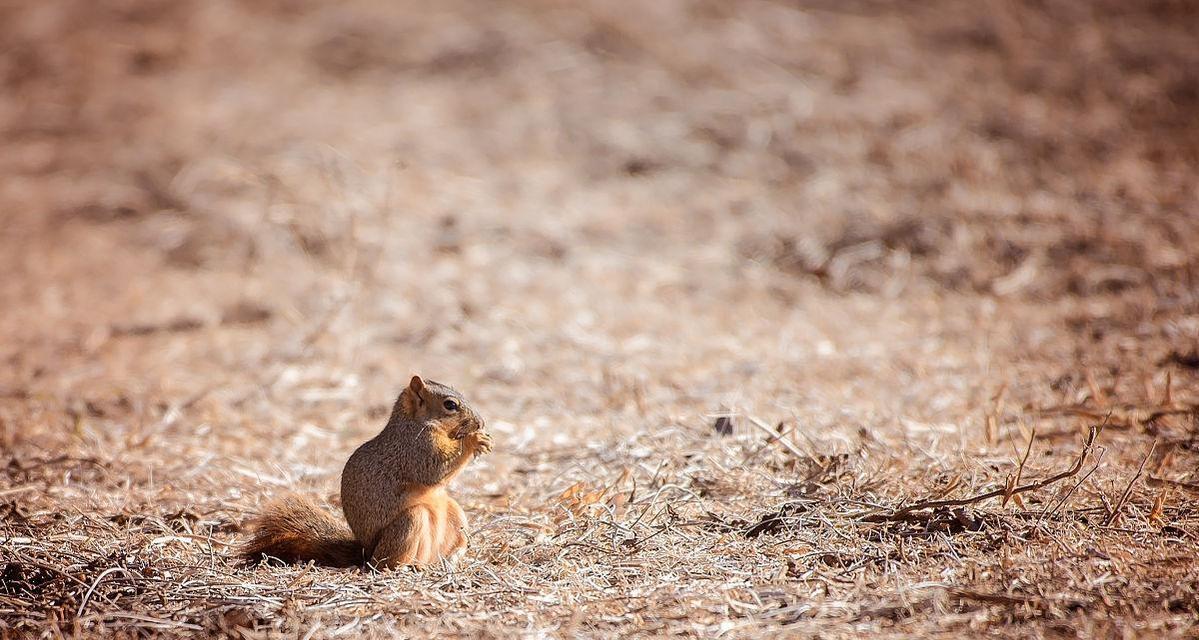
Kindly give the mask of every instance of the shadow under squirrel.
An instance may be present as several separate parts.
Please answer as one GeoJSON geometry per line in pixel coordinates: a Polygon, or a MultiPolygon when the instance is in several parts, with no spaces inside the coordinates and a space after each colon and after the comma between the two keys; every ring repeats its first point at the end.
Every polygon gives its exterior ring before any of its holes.
{"type": "Polygon", "coordinates": [[[465,546],[467,522],[462,508],[447,493],[446,486],[474,456],[491,451],[491,437],[484,430],[484,421],[455,389],[415,375],[398,397],[386,426],[377,436],[360,446],[351,456],[342,471],[341,502],[347,525],[310,499],[293,494],[271,502],[253,522],[253,538],[241,548],[241,557],[250,564],[271,556],[290,563],[310,561],[334,567],[360,566],[367,562],[379,568],[429,564],[447,558],[465,546]]]}

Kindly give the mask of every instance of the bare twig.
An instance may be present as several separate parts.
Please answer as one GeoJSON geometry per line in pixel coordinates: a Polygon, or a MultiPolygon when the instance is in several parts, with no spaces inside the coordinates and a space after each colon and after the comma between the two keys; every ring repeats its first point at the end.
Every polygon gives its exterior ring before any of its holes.
{"type": "Polygon", "coordinates": [[[1130,480],[1124,491],[1113,507],[1111,513],[1104,523],[1104,526],[1110,526],[1116,522],[1119,516],[1121,510],[1128,499],[1136,482],[1142,475],[1147,462],[1157,447],[1156,439],[1152,444],[1149,450],[1142,460],[1137,471],[1130,480]]]}
{"type": "Polygon", "coordinates": [[[1084,482],[1094,474],[1102,462],[1106,449],[1100,448],[1098,456],[1092,468],[1080,478],[1073,485],[1051,508],[1047,507],[1041,513],[1038,523],[1042,522],[1047,514],[1051,515],[1055,515],[1084,482]]]}
{"type": "Polygon", "coordinates": [[[792,443],[771,428],[768,424],[753,416],[748,416],[749,423],[767,434],[772,438],[777,440],[781,444],[791,453],[800,458],[804,458],[807,456],[792,443]]]}
{"type": "Polygon", "coordinates": [[[915,511],[945,507],[962,506],[974,504],[1007,494],[1014,495],[1043,488],[1067,478],[1075,476],[1081,469],[1092,449],[1103,424],[1091,426],[1086,440],[1078,457],[1072,466],[1067,470],[1044,479],[1010,489],[1003,487],[965,498],[941,500],[923,500],[905,506],[886,514],[869,514],[858,519],[864,522],[881,522],[904,519],[905,516],[915,511]]]}
{"type": "Polygon", "coordinates": [[[1007,484],[1003,498],[1002,505],[1006,506],[1007,503],[1015,494],[1011,492],[1019,485],[1026,462],[1031,452],[1032,445],[1036,437],[1036,430],[1034,427],[1029,438],[1026,450],[1019,462],[1016,472],[1011,478],[1007,484]]]}
{"type": "Polygon", "coordinates": [[[1004,404],[1008,389],[1007,383],[1004,383],[993,397],[991,410],[985,416],[985,435],[987,443],[992,444],[998,440],[998,431],[1000,418],[1004,411],[1004,404]]]}

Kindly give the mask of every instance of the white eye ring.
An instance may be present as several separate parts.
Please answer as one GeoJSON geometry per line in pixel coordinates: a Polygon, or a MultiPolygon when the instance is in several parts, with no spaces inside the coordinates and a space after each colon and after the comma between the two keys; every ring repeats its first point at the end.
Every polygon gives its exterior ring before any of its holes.
{"type": "Polygon", "coordinates": [[[443,401],[443,406],[447,411],[456,412],[460,407],[459,403],[455,400],[451,398],[448,398],[443,401]]]}

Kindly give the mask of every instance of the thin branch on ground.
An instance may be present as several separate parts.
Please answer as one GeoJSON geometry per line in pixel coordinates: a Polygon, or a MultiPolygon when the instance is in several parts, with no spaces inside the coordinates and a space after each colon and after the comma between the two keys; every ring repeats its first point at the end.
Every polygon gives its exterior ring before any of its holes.
{"type": "Polygon", "coordinates": [[[941,500],[923,500],[904,506],[889,513],[864,515],[858,519],[863,522],[883,522],[906,519],[903,517],[916,511],[946,507],[965,506],[979,503],[992,498],[1008,495],[1015,495],[1044,488],[1060,481],[1077,475],[1091,452],[1097,437],[1104,425],[1092,425],[1079,456],[1071,467],[1067,470],[1044,479],[1010,489],[1003,487],[965,498],[941,500]]]}
{"type": "Polygon", "coordinates": [[[791,453],[800,458],[809,457],[796,446],[773,429],[763,421],[753,416],[748,416],[749,423],[768,435],[771,439],[776,440],[791,453]]]}
{"type": "Polygon", "coordinates": [[[1142,475],[1147,462],[1157,448],[1157,440],[1155,440],[1141,462],[1136,472],[1115,504],[1111,513],[1104,523],[1104,526],[1111,526],[1117,521],[1121,510],[1128,500],[1135,485],[1142,475]]]}

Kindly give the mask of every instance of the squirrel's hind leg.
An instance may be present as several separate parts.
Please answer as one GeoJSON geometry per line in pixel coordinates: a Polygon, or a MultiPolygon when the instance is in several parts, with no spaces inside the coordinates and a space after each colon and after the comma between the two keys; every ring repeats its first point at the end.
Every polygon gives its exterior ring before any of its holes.
{"type": "Polygon", "coordinates": [[[451,558],[455,560],[464,553],[467,543],[467,535],[468,527],[465,513],[458,503],[452,498],[447,498],[446,513],[446,520],[439,543],[441,556],[447,558],[451,558]]]}
{"type": "Polygon", "coordinates": [[[374,565],[382,570],[408,565],[424,565],[438,562],[444,559],[454,561],[466,549],[466,514],[454,499],[445,496],[443,500],[413,505],[402,511],[379,535],[379,542],[372,555],[374,565]]]}
{"type": "Polygon", "coordinates": [[[407,565],[420,565],[436,559],[435,552],[433,536],[434,532],[433,515],[425,505],[416,505],[404,510],[388,525],[379,534],[379,542],[372,555],[372,562],[378,569],[392,569],[407,565]]]}

